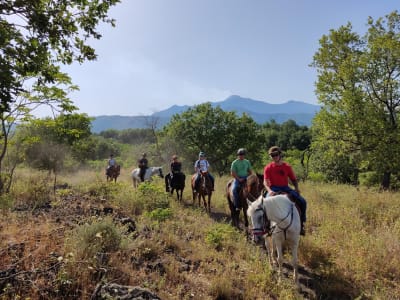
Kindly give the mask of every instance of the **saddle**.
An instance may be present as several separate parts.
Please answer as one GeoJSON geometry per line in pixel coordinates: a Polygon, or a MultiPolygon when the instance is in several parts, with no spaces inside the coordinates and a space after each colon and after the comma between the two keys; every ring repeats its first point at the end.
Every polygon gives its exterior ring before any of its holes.
{"type": "MultiPolygon", "coordinates": [[[[301,206],[297,199],[291,194],[283,191],[276,192],[277,195],[286,195],[290,201],[294,203],[300,216],[301,216],[302,213],[301,206]]],[[[267,191],[265,188],[262,193],[263,197],[266,197],[268,192],[267,191]]]]}

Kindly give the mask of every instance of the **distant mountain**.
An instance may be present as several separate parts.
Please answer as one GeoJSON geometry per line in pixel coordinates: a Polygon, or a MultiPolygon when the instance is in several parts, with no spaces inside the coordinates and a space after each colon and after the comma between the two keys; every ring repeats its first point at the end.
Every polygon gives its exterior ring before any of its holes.
{"type": "MultiPolygon", "coordinates": [[[[285,103],[277,104],[272,104],[261,101],[248,98],[243,98],[237,95],[233,95],[222,101],[210,103],[214,107],[219,107],[225,111],[234,111],[239,115],[246,113],[253,118],[254,121],[260,124],[274,120],[280,124],[290,119],[294,120],[297,124],[302,125],[310,126],[313,118],[320,108],[320,106],[299,101],[291,100],[285,103]]],[[[148,128],[153,120],[157,120],[157,126],[160,128],[169,122],[169,121],[174,114],[179,114],[192,107],[187,105],[181,106],[174,105],[167,109],[148,116],[102,116],[94,117],[92,124],[92,131],[96,133],[109,129],[121,130],[131,128],[148,128]]]]}

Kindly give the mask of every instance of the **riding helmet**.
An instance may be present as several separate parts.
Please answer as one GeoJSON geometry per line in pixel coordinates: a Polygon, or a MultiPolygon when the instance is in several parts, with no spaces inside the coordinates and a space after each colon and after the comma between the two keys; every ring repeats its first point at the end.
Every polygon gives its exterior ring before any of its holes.
{"type": "Polygon", "coordinates": [[[199,151],[199,157],[205,157],[205,153],[201,151],[200,153],[199,151]]]}
{"type": "Polygon", "coordinates": [[[237,151],[237,155],[245,155],[246,154],[246,150],[244,148],[241,148],[237,151]]]}

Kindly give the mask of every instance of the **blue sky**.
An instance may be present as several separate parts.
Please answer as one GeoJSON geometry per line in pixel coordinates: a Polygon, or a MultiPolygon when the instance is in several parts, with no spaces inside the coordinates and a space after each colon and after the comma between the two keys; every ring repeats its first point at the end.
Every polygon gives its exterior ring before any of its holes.
{"type": "Polygon", "coordinates": [[[90,116],[109,115],[122,115],[127,116],[148,115],[175,105],[193,105],[211,101],[221,101],[233,94],[270,103],[283,103],[293,99],[314,104],[318,103],[314,92],[317,73],[309,65],[319,46],[319,39],[331,29],[335,29],[350,22],[353,26],[353,30],[361,34],[365,33],[368,15],[376,19],[384,16],[400,7],[398,0],[337,0],[333,1],[313,0],[151,0],[123,0],[120,4],[110,10],[110,16],[116,19],[116,27],[101,25],[102,40],[91,43],[99,54],[97,61],[74,65],[63,68],[81,89],[69,95],[79,109],[90,116]]]}

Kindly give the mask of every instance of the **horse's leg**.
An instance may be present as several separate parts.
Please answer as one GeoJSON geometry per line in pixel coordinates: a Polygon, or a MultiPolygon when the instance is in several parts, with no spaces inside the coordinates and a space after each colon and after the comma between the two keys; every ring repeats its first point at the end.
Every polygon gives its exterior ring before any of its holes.
{"type": "Polygon", "coordinates": [[[273,268],[274,264],[274,257],[273,259],[274,251],[274,246],[272,242],[272,250],[271,247],[270,238],[269,236],[265,236],[265,241],[264,241],[268,257],[269,265],[270,263],[271,268],[273,268]]]}
{"type": "Polygon", "coordinates": [[[292,257],[293,275],[293,279],[296,284],[300,283],[299,282],[298,277],[298,241],[293,241],[291,247],[292,257]]]}
{"type": "MultiPolygon", "coordinates": [[[[274,241],[276,248],[277,253],[278,271],[278,280],[280,283],[282,274],[283,256],[283,253],[281,237],[280,236],[276,238],[275,237],[274,241]]],[[[278,234],[281,235],[281,233],[278,234]]]]}
{"type": "Polygon", "coordinates": [[[244,218],[244,224],[246,229],[246,231],[249,225],[247,214],[247,205],[243,205],[243,209],[242,207],[244,218]]]}
{"type": "Polygon", "coordinates": [[[208,205],[209,213],[211,213],[211,198],[212,194],[211,192],[208,196],[208,205]]]}

